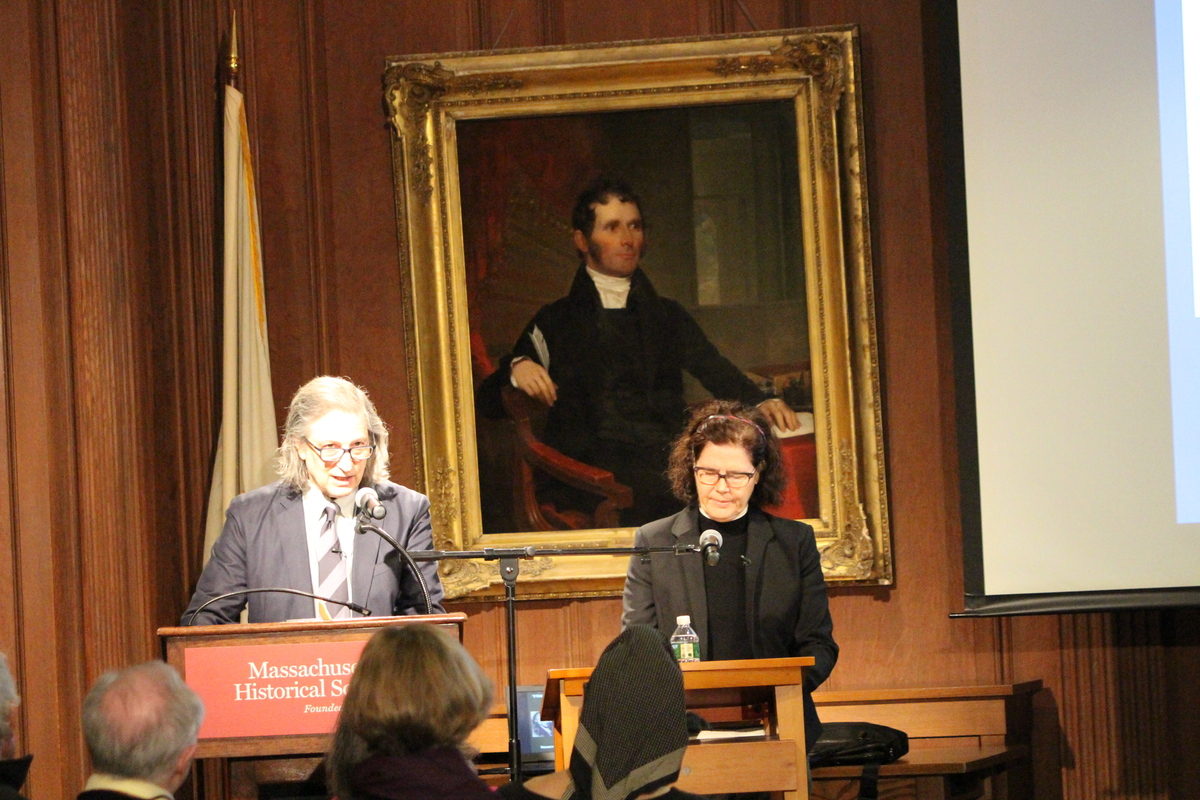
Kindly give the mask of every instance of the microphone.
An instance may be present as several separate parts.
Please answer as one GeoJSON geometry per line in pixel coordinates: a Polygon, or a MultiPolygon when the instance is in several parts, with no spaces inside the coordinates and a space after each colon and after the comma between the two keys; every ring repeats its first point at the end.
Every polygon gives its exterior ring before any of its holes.
{"type": "Polygon", "coordinates": [[[713,529],[709,529],[700,534],[699,545],[704,555],[705,561],[708,566],[714,566],[718,564],[720,557],[720,547],[722,546],[723,540],[721,533],[713,529]]]}
{"type": "Polygon", "coordinates": [[[382,520],[386,515],[386,509],[381,502],[376,491],[369,487],[363,487],[357,491],[354,502],[357,516],[365,515],[376,520],[382,520]]]}
{"type": "MultiPolygon", "coordinates": [[[[380,537],[395,550],[416,578],[422,597],[426,614],[432,614],[432,602],[428,586],[423,574],[406,549],[401,546],[395,538],[382,529],[366,520],[365,515],[360,514],[357,529],[358,535],[368,530],[380,537]]],[[[361,496],[365,492],[375,495],[374,489],[361,489],[356,497],[361,496]]],[[[382,505],[378,510],[383,511],[382,505]]]]}
{"type": "Polygon", "coordinates": [[[256,593],[271,592],[288,593],[347,607],[362,616],[371,616],[371,610],[356,603],[337,600],[301,590],[280,587],[276,588],[256,588],[229,592],[217,595],[209,599],[196,608],[189,616],[186,624],[189,626],[193,624],[197,615],[210,605],[218,601],[237,596],[256,593]]]}

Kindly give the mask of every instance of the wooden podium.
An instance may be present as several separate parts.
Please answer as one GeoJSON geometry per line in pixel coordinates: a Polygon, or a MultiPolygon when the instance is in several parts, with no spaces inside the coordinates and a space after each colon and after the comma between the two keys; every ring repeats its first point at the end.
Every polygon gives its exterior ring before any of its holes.
{"type": "Polygon", "coordinates": [[[207,712],[199,736],[196,758],[213,760],[204,765],[204,796],[210,798],[256,797],[259,783],[303,780],[316,762],[313,755],[325,753],[353,668],[368,638],[384,627],[424,622],[453,629],[461,641],[464,613],[330,620],[160,628],[158,632],[165,660],[180,671],[186,683],[203,698],[207,712]],[[311,756],[298,762],[295,756],[311,756]]]}
{"type": "MultiPolygon", "coordinates": [[[[688,710],[702,712],[706,709],[741,709],[740,717],[765,721],[767,735],[692,743],[687,748],[678,785],[681,790],[699,794],[766,791],[783,792],[787,800],[806,800],[808,781],[803,712],[802,669],[815,663],[812,657],[681,663],[688,710]]],[[[549,669],[541,718],[554,720],[556,732],[556,768],[565,769],[578,727],[585,685],[592,672],[592,668],[549,669]]]]}

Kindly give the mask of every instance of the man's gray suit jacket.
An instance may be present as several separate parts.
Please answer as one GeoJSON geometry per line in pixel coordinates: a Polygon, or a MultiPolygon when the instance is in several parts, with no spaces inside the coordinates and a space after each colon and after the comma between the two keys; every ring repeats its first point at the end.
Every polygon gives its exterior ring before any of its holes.
{"type": "MultiPolygon", "coordinates": [[[[280,592],[263,592],[235,596],[214,602],[191,620],[192,612],[213,597],[240,590],[260,588],[284,588],[313,591],[302,498],[303,494],[278,482],[235,497],[227,510],[224,528],[203,571],[181,623],[200,625],[238,622],[243,607],[249,604],[248,622],[270,622],[314,617],[314,602],[311,598],[280,592]]],[[[425,613],[419,583],[392,547],[375,533],[365,531],[356,538],[350,580],[353,601],[370,609],[373,616],[425,613]]],[[[394,483],[386,482],[374,485],[387,515],[377,524],[407,550],[432,550],[430,503],[424,495],[394,483]]],[[[419,563],[429,589],[434,614],[442,611],[442,591],[435,561],[419,563]]]]}

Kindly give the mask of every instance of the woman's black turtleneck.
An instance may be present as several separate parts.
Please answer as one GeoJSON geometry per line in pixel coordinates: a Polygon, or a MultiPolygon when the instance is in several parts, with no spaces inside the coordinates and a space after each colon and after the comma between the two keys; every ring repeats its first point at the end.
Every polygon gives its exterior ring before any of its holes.
{"type": "Polygon", "coordinates": [[[749,511],[740,518],[726,522],[717,522],[699,515],[700,532],[711,529],[718,531],[723,537],[719,561],[716,565],[703,567],[707,605],[708,640],[702,656],[706,660],[731,660],[753,658],[753,650],[747,625],[746,598],[746,552],[748,524],[753,511],[749,511]]]}

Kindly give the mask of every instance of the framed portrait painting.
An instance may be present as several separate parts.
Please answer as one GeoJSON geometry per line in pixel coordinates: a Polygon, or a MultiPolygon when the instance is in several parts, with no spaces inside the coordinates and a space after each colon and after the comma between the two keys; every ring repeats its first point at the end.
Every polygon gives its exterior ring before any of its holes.
{"type": "MultiPolygon", "coordinates": [[[[816,531],[827,580],[889,584],[892,574],[885,482],[855,34],[849,27],[738,36],[494,52],[405,56],[388,60],[384,92],[392,128],[398,228],[408,308],[409,379],[417,470],[433,505],[436,547],[448,550],[521,547],[555,552],[631,544],[642,484],[544,438],[546,407],[507,384],[507,359],[539,310],[568,294],[582,259],[571,217],[578,191],[598,176],[617,177],[635,190],[646,242],[639,264],[658,294],[679,304],[707,341],[762,393],[785,401],[802,423],[780,438],[790,485],[774,513],[806,520],[816,531]]],[[[627,557],[566,554],[534,557],[522,566],[522,595],[584,595],[619,590],[627,557]]],[[[448,560],[442,574],[449,595],[488,594],[499,580],[494,563],[448,560]]],[[[686,379],[683,400],[692,404],[710,396],[703,380],[686,379]]]]}

